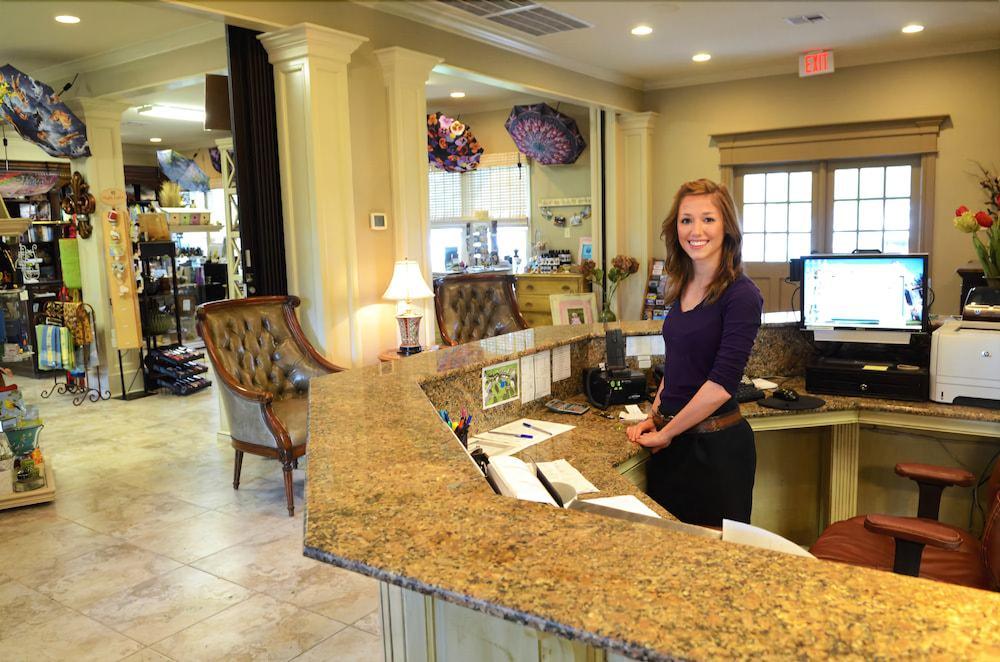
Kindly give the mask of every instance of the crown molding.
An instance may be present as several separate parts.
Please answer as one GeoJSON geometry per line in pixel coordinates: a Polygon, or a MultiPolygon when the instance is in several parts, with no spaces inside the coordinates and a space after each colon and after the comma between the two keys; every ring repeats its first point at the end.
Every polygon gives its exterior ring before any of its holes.
{"type": "MultiPolygon", "coordinates": [[[[791,62],[738,69],[712,74],[699,74],[647,82],[643,89],[647,92],[668,89],[742,80],[797,73],[797,62],[791,62]]],[[[868,58],[845,65],[838,65],[840,69],[846,69],[863,66],[971,53],[988,51],[1000,49],[1000,40],[983,40],[964,44],[960,43],[936,48],[929,48],[911,56],[902,57],[896,56],[877,56],[868,58]]]]}
{"type": "Polygon", "coordinates": [[[222,23],[209,21],[201,25],[192,26],[132,45],[113,49],[94,55],[69,61],[32,72],[34,78],[44,81],[68,79],[77,74],[107,69],[150,57],[169,53],[176,50],[209,42],[225,37],[225,27],[222,23]]]}
{"type": "Polygon", "coordinates": [[[508,33],[501,25],[489,30],[474,17],[448,7],[436,2],[384,2],[368,0],[350,0],[356,4],[448,32],[584,75],[615,84],[638,90],[643,90],[643,80],[616,71],[580,62],[574,59],[540,47],[526,40],[508,33]]]}

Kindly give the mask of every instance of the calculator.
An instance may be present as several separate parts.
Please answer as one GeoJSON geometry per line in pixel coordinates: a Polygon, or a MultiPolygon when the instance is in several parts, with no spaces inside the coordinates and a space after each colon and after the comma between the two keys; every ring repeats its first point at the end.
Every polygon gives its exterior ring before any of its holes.
{"type": "Polygon", "coordinates": [[[588,405],[564,401],[556,399],[553,399],[546,402],[545,405],[550,411],[568,414],[581,415],[587,412],[590,408],[588,405]]]}

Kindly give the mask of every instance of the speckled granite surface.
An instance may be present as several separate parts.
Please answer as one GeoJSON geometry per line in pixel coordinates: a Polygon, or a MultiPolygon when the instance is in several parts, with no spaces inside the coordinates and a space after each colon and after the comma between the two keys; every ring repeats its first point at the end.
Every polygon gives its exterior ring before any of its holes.
{"type": "MultiPolygon", "coordinates": [[[[310,400],[310,450],[305,547],[307,555],[445,600],[642,659],[762,657],[944,657],[955,659],[1000,656],[1000,618],[1000,596],[992,593],[752,549],[602,517],[495,496],[436,413],[427,393],[439,398],[441,382],[510,357],[573,342],[573,357],[603,353],[601,326],[540,328],[507,336],[496,342],[474,343],[314,380],[310,400]]],[[[528,451],[537,459],[566,457],[607,495],[637,493],[612,467],[636,452],[613,423],[587,414],[577,429],[528,451]]],[[[659,322],[624,323],[625,333],[657,333],[659,322]]],[[[959,416],[1000,421],[1000,412],[964,411],[959,416]]],[[[893,411],[936,411],[935,405],[901,404],[893,411]]],[[[868,406],[867,402],[830,398],[828,407],[868,406]]],[[[747,415],[771,415],[753,406],[747,415]]],[[[897,407],[878,400],[872,407],[897,407]]],[[[662,513],[645,495],[636,495],[662,513]]]]}

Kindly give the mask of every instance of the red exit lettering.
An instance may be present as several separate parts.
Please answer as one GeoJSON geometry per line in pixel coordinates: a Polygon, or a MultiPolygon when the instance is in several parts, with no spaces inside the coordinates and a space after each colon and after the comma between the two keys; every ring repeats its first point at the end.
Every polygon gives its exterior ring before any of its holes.
{"type": "Polygon", "coordinates": [[[800,77],[831,73],[834,71],[833,56],[833,51],[820,51],[805,54],[801,56],[799,60],[799,73],[800,77]]]}

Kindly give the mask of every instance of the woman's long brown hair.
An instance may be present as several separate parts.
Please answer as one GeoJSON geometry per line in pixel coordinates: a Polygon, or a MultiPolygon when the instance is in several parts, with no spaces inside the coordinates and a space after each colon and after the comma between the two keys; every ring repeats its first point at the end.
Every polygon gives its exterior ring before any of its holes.
{"type": "Polygon", "coordinates": [[[680,203],[685,197],[695,195],[708,195],[721,213],[724,232],[722,255],[719,270],[706,292],[706,303],[714,303],[728,287],[743,274],[742,257],[742,235],[734,200],[726,187],[705,178],[684,183],[676,193],[672,206],[662,225],[661,238],[665,239],[666,249],[665,273],[669,278],[665,298],[667,302],[677,301],[693,277],[693,262],[681,246],[678,236],[677,227],[680,203]]]}

